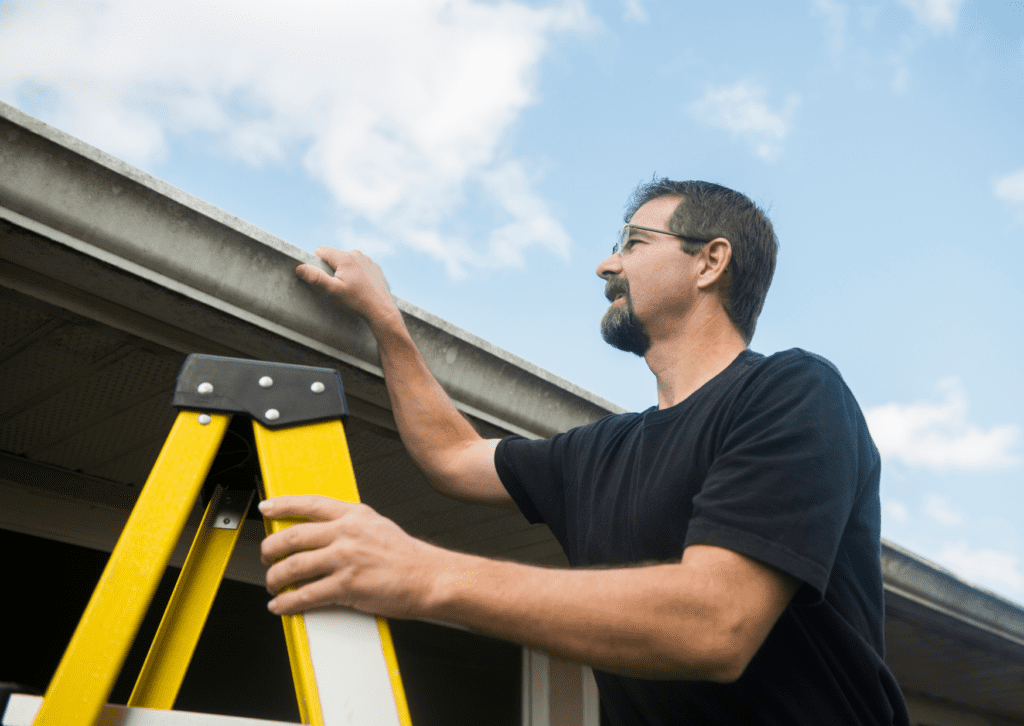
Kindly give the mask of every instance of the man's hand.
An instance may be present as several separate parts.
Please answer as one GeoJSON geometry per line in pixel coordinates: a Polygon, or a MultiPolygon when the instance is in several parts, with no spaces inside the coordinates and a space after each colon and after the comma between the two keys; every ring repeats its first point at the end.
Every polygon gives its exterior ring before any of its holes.
{"type": "Polygon", "coordinates": [[[320,268],[312,265],[302,264],[296,268],[296,274],[307,282],[324,290],[341,303],[365,319],[371,326],[393,315],[400,315],[380,266],[360,251],[342,251],[321,245],[314,253],[335,270],[333,276],[329,275],[320,268]]]}
{"type": "Polygon", "coordinates": [[[394,523],[365,505],[345,502],[319,496],[279,496],[260,503],[260,510],[266,517],[306,520],[267,537],[261,545],[262,563],[271,565],[267,573],[267,591],[276,596],[267,606],[274,614],[286,614],[323,606],[339,605],[386,617],[409,618],[421,613],[431,594],[437,564],[445,551],[410,536],[394,523]],[[284,588],[292,585],[297,589],[281,592],[284,588]]]}
{"type": "Polygon", "coordinates": [[[493,460],[498,440],[484,440],[456,408],[427,367],[407,328],[380,267],[359,251],[345,252],[322,246],[315,253],[335,270],[332,277],[317,266],[302,264],[295,273],[362,317],[375,337],[397,427],[406,449],[431,484],[441,493],[464,500],[511,509],[517,508],[499,479],[493,460]]]}

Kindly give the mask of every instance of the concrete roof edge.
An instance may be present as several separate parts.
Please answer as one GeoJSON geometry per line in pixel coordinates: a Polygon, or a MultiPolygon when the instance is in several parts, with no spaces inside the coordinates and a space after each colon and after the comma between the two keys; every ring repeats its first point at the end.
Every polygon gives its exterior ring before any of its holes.
{"type": "Polygon", "coordinates": [[[572,395],[585,400],[611,413],[625,413],[627,410],[573,383],[550,372],[545,369],[437,316],[432,313],[396,296],[395,299],[402,311],[423,320],[439,330],[459,339],[523,370],[538,378],[542,379],[572,395]]]}
{"type": "MultiPolygon", "coordinates": [[[[380,375],[376,346],[364,323],[294,277],[293,270],[298,262],[326,265],[315,256],[0,101],[0,206],[32,222],[36,233],[52,228],[51,241],[121,267],[125,274],[142,275],[206,305],[218,300],[223,310],[244,316],[271,332],[317,348],[374,375],[380,375]]],[[[542,438],[622,409],[406,301],[395,298],[428,365],[462,410],[515,432],[542,438]]],[[[24,258],[16,263],[31,266],[24,258]]]]}
{"type": "Polygon", "coordinates": [[[211,218],[242,233],[283,252],[289,248],[297,249],[285,241],[251,224],[132,165],[26,113],[0,100],[0,117],[9,121],[79,156],[150,189],[184,206],[211,218]]]}
{"type": "Polygon", "coordinates": [[[961,621],[999,635],[1024,647],[1024,606],[961,578],[937,564],[883,538],[881,545],[883,579],[886,591],[909,599],[961,621]]]}

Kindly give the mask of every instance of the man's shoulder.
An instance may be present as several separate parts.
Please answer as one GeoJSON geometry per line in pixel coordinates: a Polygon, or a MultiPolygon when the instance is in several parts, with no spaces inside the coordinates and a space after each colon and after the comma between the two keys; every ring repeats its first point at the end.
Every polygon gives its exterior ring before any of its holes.
{"type": "Polygon", "coordinates": [[[498,447],[503,448],[508,444],[524,447],[551,446],[556,448],[574,445],[583,442],[587,442],[615,437],[636,427],[642,422],[643,413],[631,412],[610,413],[592,422],[571,428],[546,439],[528,439],[519,435],[506,436],[500,443],[498,447]]]}
{"type": "Polygon", "coordinates": [[[635,412],[611,413],[595,421],[569,430],[567,434],[584,437],[598,437],[611,435],[632,429],[641,424],[645,413],[657,407],[650,407],[646,411],[635,412]]]}
{"type": "Polygon", "coordinates": [[[708,391],[705,408],[722,410],[724,415],[740,416],[744,411],[756,413],[776,408],[787,409],[796,405],[806,406],[813,400],[830,401],[855,399],[836,366],[824,357],[801,348],[793,348],[766,355],[746,350],[731,368],[726,370],[712,390],[708,391]]]}
{"type": "Polygon", "coordinates": [[[825,357],[801,348],[793,348],[764,356],[756,354],[757,359],[751,362],[749,374],[753,378],[792,377],[830,379],[842,382],[843,378],[837,366],[825,357]]]}
{"type": "Polygon", "coordinates": [[[802,348],[795,347],[768,355],[761,356],[763,365],[775,368],[781,368],[792,367],[813,369],[822,367],[831,371],[838,376],[840,371],[832,362],[823,356],[802,348]]]}

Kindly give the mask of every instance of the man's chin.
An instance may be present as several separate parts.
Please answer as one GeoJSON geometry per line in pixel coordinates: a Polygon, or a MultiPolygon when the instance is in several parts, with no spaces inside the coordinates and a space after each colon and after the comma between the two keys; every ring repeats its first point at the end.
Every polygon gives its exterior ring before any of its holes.
{"type": "Polygon", "coordinates": [[[650,340],[643,326],[631,312],[624,307],[612,305],[605,314],[601,322],[601,330],[603,339],[609,344],[618,349],[643,357],[649,348],[650,340]]]}

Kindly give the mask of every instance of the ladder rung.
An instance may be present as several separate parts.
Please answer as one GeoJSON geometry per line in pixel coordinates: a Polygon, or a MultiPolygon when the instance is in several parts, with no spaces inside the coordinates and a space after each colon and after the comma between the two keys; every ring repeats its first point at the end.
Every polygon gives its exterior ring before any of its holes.
{"type": "MultiPolygon", "coordinates": [[[[237,717],[181,711],[153,709],[107,704],[102,710],[96,726],[293,726],[297,726],[291,722],[237,717]]],[[[2,722],[3,726],[30,726],[42,704],[42,697],[24,694],[11,694],[2,722]]]]}

